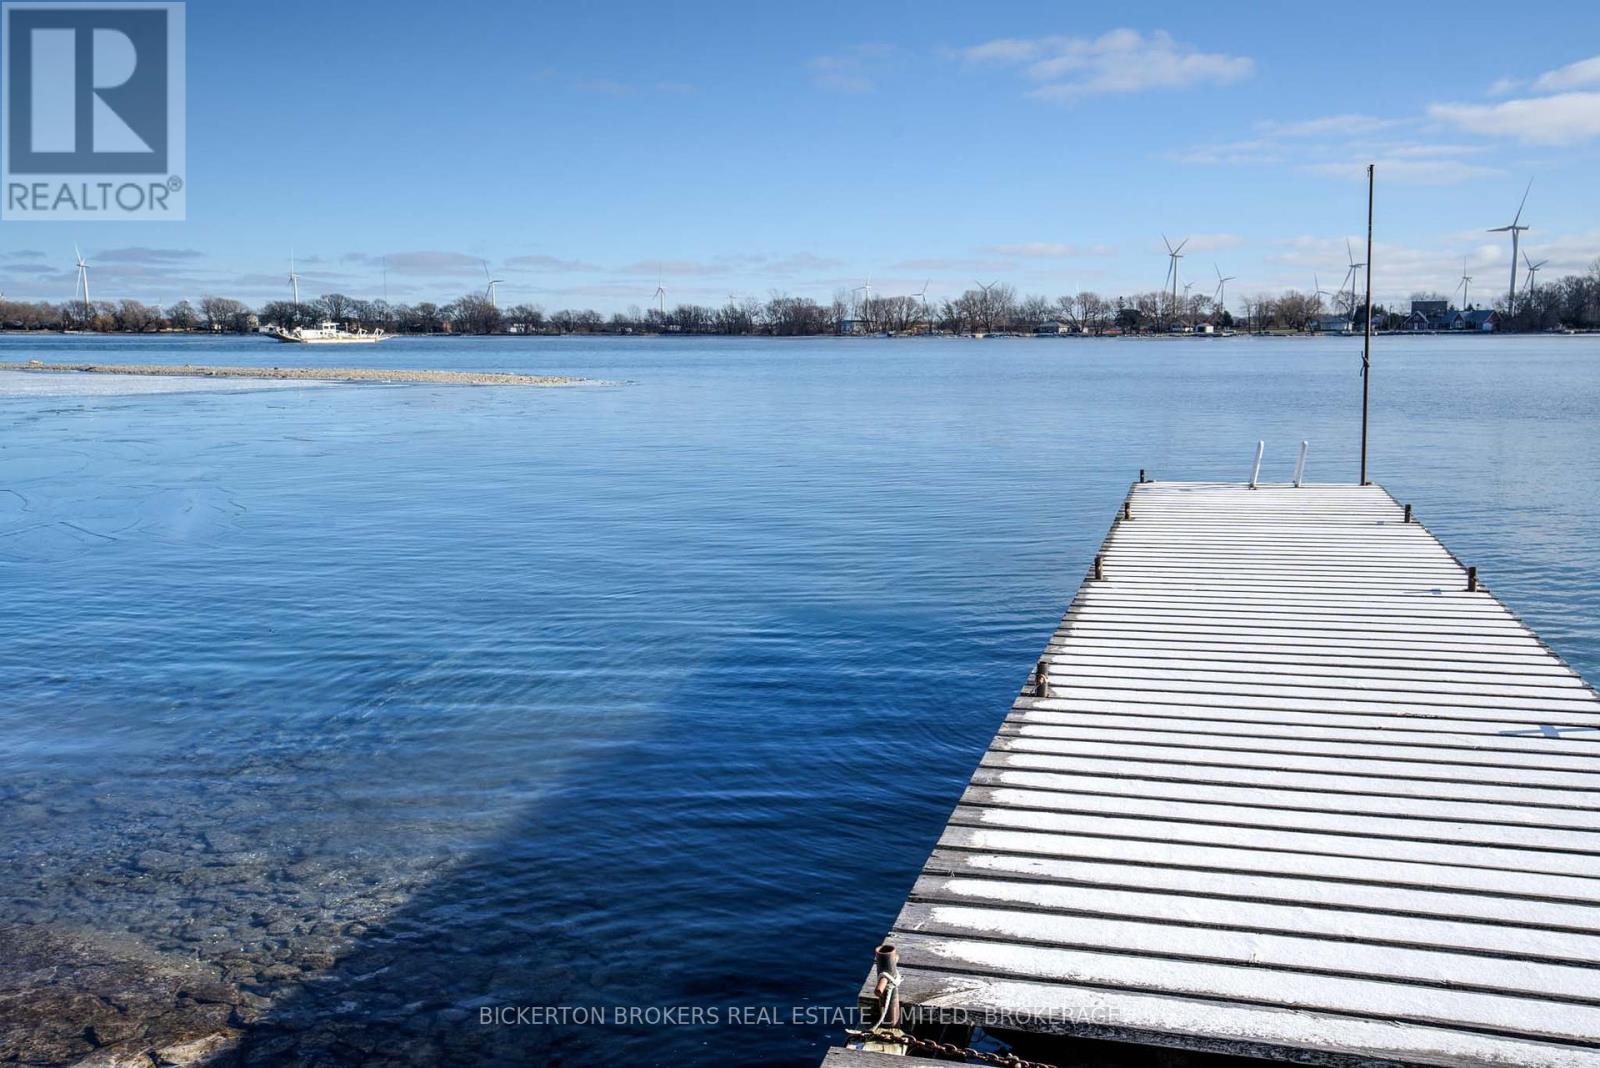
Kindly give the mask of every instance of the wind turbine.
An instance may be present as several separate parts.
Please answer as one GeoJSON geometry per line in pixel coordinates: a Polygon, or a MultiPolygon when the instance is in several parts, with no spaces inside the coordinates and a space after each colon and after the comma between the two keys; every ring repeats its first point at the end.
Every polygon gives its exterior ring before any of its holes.
{"type": "Polygon", "coordinates": [[[1536,291],[1536,274],[1549,262],[1548,259],[1535,262],[1530,261],[1524,251],[1523,257],[1528,276],[1528,281],[1524,291],[1525,295],[1530,292],[1536,291]]]}
{"type": "Polygon", "coordinates": [[[1312,292],[1313,310],[1316,314],[1320,314],[1321,310],[1321,298],[1330,294],[1320,288],[1320,280],[1314,271],[1314,287],[1312,292]]]}
{"type": "Polygon", "coordinates": [[[911,296],[921,301],[925,322],[927,325],[928,331],[931,335],[931,318],[926,297],[926,291],[932,279],[928,279],[920,290],[911,296]]]}
{"type": "Polygon", "coordinates": [[[1213,299],[1218,310],[1225,310],[1225,286],[1228,281],[1235,280],[1237,276],[1221,276],[1219,265],[1213,264],[1217,275],[1218,282],[1213,299]]]}
{"type": "Polygon", "coordinates": [[[1349,316],[1352,321],[1354,320],[1356,305],[1356,288],[1359,277],[1359,269],[1367,265],[1363,262],[1356,262],[1353,258],[1353,250],[1349,239],[1347,236],[1347,258],[1349,262],[1349,284],[1350,299],[1349,316]]]}
{"type": "Polygon", "coordinates": [[[990,300],[990,292],[999,284],[999,280],[986,285],[980,281],[975,280],[975,284],[984,292],[982,307],[984,318],[984,326],[985,332],[993,332],[993,311],[990,300]]]}
{"type": "Polygon", "coordinates": [[[1169,276],[1171,288],[1171,297],[1173,306],[1175,311],[1177,304],[1178,268],[1178,260],[1182,258],[1182,249],[1190,238],[1184,239],[1174,248],[1163,232],[1163,241],[1168,251],[1169,261],[1169,276]]]}
{"type": "Polygon", "coordinates": [[[1508,309],[1509,314],[1515,314],[1515,303],[1517,268],[1520,232],[1531,228],[1520,224],[1520,216],[1531,188],[1532,181],[1531,177],[1512,224],[1490,229],[1485,232],[1510,232],[1512,239],[1512,255],[1508,309]]]}
{"type": "Polygon", "coordinates": [[[486,294],[492,308],[497,309],[497,285],[503,284],[503,280],[493,279],[486,260],[482,261],[487,281],[486,294]]]}
{"type": "Polygon", "coordinates": [[[855,288],[852,292],[859,292],[864,294],[861,300],[859,318],[865,320],[868,314],[872,288],[869,275],[865,280],[863,285],[855,288]]]}
{"type": "Polygon", "coordinates": [[[1468,310],[1468,294],[1470,282],[1473,280],[1471,276],[1467,274],[1467,258],[1463,257],[1463,270],[1460,283],[1458,287],[1462,294],[1462,304],[1463,310],[1468,310]]]}
{"type": "Polygon", "coordinates": [[[664,305],[664,300],[666,293],[660,276],[658,272],[658,286],[652,296],[658,303],[658,312],[663,319],[665,318],[664,305]]]}
{"type": "Polygon", "coordinates": [[[298,307],[300,303],[299,286],[299,277],[296,272],[295,267],[295,260],[293,251],[291,248],[291,262],[289,276],[289,280],[291,284],[294,305],[298,307]]]}
{"type": "Polygon", "coordinates": [[[86,324],[91,320],[88,275],[89,265],[85,262],[76,243],[74,247],[78,280],[77,289],[81,290],[84,319],[86,324]]]}

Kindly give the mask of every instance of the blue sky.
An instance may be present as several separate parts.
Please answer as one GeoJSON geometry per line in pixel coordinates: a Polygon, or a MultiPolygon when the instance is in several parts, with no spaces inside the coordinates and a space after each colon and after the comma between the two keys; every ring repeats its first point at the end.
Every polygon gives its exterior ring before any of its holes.
{"type": "Polygon", "coordinates": [[[952,295],[981,278],[1052,296],[1089,288],[1106,295],[1156,288],[1166,271],[1160,236],[1192,237],[1181,277],[1210,292],[1216,264],[1235,277],[1228,298],[1340,280],[1346,241],[1364,228],[1364,162],[1379,163],[1377,297],[1397,299],[1418,288],[1451,290],[1467,257],[1476,295],[1505,287],[1510,248],[1483,228],[1508,222],[1530,177],[1525,248],[1551,263],[1543,277],[1583,269],[1600,254],[1594,178],[1600,153],[1600,4],[1300,5],[987,3],[625,4],[193,1],[188,5],[188,220],[182,223],[0,224],[0,286],[9,297],[68,299],[75,240],[92,265],[96,296],[162,302],[214,293],[255,302],[285,296],[288,252],[296,250],[305,292],[380,296],[385,259],[391,300],[448,299],[482,285],[482,258],[505,280],[501,301],[614,310],[648,303],[659,273],[672,300],[716,301],[777,290],[824,300],[870,276],[876,291],[952,295]]]}

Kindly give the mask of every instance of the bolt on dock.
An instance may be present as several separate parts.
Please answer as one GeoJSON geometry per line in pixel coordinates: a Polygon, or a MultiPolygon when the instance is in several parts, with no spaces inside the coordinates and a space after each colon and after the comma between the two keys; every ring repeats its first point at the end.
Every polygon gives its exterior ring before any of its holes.
{"type": "MultiPolygon", "coordinates": [[[[1065,1063],[1080,1038],[1328,1065],[1600,1066],[1600,696],[1380,486],[1144,482],[1141,473],[1055,635],[981,761],[889,934],[861,998],[866,1027],[880,1023],[871,1049],[937,1055],[926,1039],[961,1043],[975,1024],[1007,1040],[1024,1056],[1065,1063]]],[[[843,1050],[828,1062],[842,1067],[870,1054],[843,1050]]]]}

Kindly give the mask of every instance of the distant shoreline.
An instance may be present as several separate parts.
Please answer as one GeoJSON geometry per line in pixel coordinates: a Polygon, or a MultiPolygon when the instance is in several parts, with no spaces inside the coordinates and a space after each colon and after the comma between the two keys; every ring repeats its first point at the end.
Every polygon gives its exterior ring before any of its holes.
{"type": "MultiPolygon", "coordinates": [[[[1359,329],[1350,333],[1273,330],[1261,332],[1238,331],[1232,334],[1175,334],[1163,331],[1039,334],[1031,332],[959,333],[942,332],[933,334],[902,332],[788,334],[700,332],[611,332],[607,331],[462,333],[450,332],[390,334],[393,339],[453,341],[496,339],[555,339],[592,338],[616,340],[702,340],[706,339],[796,341],[841,341],[921,339],[976,340],[1036,339],[1041,340],[1128,339],[1193,339],[1216,340],[1227,338],[1361,338],[1359,329]]],[[[43,337],[76,338],[81,337],[215,340],[220,339],[251,339],[263,336],[254,332],[144,331],[92,331],[26,330],[0,328],[0,337],[43,337]]],[[[1547,337],[1600,335],[1600,331],[1579,329],[1570,331],[1374,330],[1373,337],[1547,337]]],[[[63,369],[79,369],[77,364],[63,369]]]]}
{"type": "Polygon", "coordinates": [[[354,368],[278,367],[265,368],[192,365],[125,365],[82,363],[47,363],[30,361],[0,363],[0,370],[42,373],[85,373],[169,377],[195,377],[342,382],[401,382],[470,385],[508,385],[546,387],[592,384],[592,380],[569,377],[488,372],[354,368]]]}

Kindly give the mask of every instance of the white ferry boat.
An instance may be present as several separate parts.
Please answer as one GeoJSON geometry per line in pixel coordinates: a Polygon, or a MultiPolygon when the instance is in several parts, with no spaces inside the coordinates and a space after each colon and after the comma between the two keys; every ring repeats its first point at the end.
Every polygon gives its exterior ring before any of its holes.
{"type": "Polygon", "coordinates": [[[370,332],[363,330],[349,331],[332,321],[324,321],[316,327],[298,327],[292,328],[274,327],[268,332],[279,341],[300,344],[350,344],[373,343],[383,340],[387,335],[381,330],[370,332]]]}

